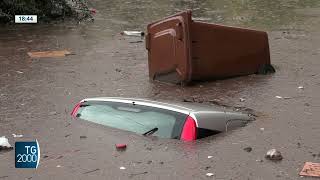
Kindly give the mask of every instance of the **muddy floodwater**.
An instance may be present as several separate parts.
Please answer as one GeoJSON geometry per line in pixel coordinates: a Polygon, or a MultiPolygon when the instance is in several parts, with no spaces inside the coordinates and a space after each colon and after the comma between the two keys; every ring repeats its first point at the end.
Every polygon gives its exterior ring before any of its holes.
{"type": "Polygon", "coordinates": [[[41,150],[41,160],[37,170],[15,169],[14,160],[14,151],[0,152],[0,179],[222,179],[302,179],[298,174],[305,162],[320,162],[320,60],[320,0],[241,0],[237,1],[209,0],[196,1],[190,0],[169,0],[157,1],[153,0],[125,1],[94,0],[89,4],[97,10],[94,22],[79,23],[69,22],[54,22],[50,24],[14,25],[0,25],[0,136],[7,136],[12,146],[15,141],[38,139],[41,150]],[[277,73],[270,75],[252,75],[224,80],[196,83],[192,86],[186,87],[150,81],[148,77],[147,55],[143,38],[122,36],[120,32],[126,30],[145,30],[147,23],[186,9],[192,9],[194,19],[208,22],[268,31],[272,63],[277,73]],[[187,98],[202,103],[218,102],[231,108],[249,110],[257,115],[256,121],[241,129],[229,133],[207,138],[194,143],[184,143],[174,140],[147,138],[134,134],[84,123],[77,123],[70,119],[70,113],[74,105],[84,97],[110,96],[133,97],[182,101],[187,98]],[[70,50],[74,54],[60,58],[51,58],[31,59],[26,53],[30,51],[61,50],[70,50]],[[272,148],[276,148],[283,154],[283,160],[277,163],[264,159],[265,153],[272,148]],[[126,152],[116,152],[114,143],[128,143],[126,152]],[[13,138],[13,134],[23,134],[23,138],[13,138]],[[251,147],[253,151],[249,152],[242,149],[251,147]],[[205,173],[213,173],[213,177],[207,177],[205,173]]]}

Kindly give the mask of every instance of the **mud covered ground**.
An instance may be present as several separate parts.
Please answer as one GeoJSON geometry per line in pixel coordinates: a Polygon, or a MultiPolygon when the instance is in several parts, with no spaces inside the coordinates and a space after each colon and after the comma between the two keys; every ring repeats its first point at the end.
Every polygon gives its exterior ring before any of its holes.
{"type": "Polygon", "coordinates": [[[140,1],[132,2],[122,1],[112,2],[96,0],[91,3],[97,10],[95,23],[73,24],[68,22],[36,25],[19,25],[1,26],[0,31],[0,136],[5,135],[13,146],[15,141],[38,139],[42,156],[37,170],[14,168],[14,151],[0,153],[0,179],[231,179],[302,179],[298,174],[306,161],[320,162],[320,110],[320,82],[319,78],[320,60],[320,3],[316,1],[240,1],[202,1],[201,3],[193,1],[140,1]],[[124,37],[118,34],[123,30],[144,30],[146,24],[186,8],[194,9],[194,17],[204,19],[208,22],[254,28],[267,31],[269,35],[272,62],[277,70],[275,74],[266,76],[254,75],[218,81],[197,83],[190,87],[185,87],[149,81],[147,65],[147,54],[143,43],[134,43],[140,38],[124,37]],[[179,101],[192,97],[203,103],[213,100],[225,105],[250,108],[258,115],[257,120],[246,127],[230,133],[204,139],[194,143],[182,143],[175,140],[167,140],[142,137],[134,134],[84,123],[71,121],[69,114],[75,104],[84,97],[112,96],[135,97],[179,101]],[[62,58],[29,59],[27,51],[57,50],[68,49],[76,54],[62,58]],[[270,148],[276,148],[282,152],[284,159],[280,162],[276,163],[265,160],[264,155],[270,148]],[[114,144],[120,142],[128,143],[127,151],[120,153],[115,151],[114,144]],[[23,138],[13,138],[11,133],[24,134],[23,138]],[[254,149],[248,153],[242,149],[249,146],[254,149]],[[214,177],[205,177],[208,172],[214,173],[214,177]],[[291,97],[287,99],[278,99],[274,96],[291,97]],[[125,166],[126,170],[120,170],[119,166],[125,166]],[[239,98],[244,98],[245,102],[240,102],[239,98]],[[301,85],[305,89],[297,89],[301,85]],[[214,156],[210,160],[206,156],[214,156]]]}

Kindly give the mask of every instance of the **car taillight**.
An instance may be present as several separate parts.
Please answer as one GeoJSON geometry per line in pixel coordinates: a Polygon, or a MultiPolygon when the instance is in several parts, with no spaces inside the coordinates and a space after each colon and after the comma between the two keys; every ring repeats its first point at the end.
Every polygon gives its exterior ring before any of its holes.
{"type": "Polygon", "coordinates": [[[197,133],[197,129],[195,120],[190,116],[188,116],[185,122],[182,132],[181,137],[180,139],[184,141],[191,141],[196,140],[197,133]]]}
{"type": "Polygon", "coordinates": [[[81,102],[80,102],[76,104],[71,113],[71,116],[76,117],[76,114],[79,108],[80,108],[81,102]]]}

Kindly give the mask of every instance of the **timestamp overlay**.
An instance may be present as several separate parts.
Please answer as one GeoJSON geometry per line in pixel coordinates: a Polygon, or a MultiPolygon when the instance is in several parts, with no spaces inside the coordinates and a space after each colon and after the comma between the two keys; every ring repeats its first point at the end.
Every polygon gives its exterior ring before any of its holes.
{"type": "Polygon", "coordinates": [[[37,23],[37,15],[15,15],[15,23],[37,23]]]}

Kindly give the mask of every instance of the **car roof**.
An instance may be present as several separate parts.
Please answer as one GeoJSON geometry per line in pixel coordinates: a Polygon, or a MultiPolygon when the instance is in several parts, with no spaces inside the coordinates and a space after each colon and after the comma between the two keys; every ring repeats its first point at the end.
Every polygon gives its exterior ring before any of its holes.
{"type": "Polygon", "coordinates": [[[187,114],[205,111],[217,111],[222,112],[220,111],[225,111],[225,109],[220,107],[214,106],[205,105],[197,103],[189,103],[177,102],[159,101],[155,101],[147,99],[134,98],[114,97],[97,97],[93,98],[87,98],[81,101],[102,101],[119,102],[131,104],[134,103],[134,104],[143,105],[160,108],[170,110],[176,111],[182,113],[187,114]]]}

